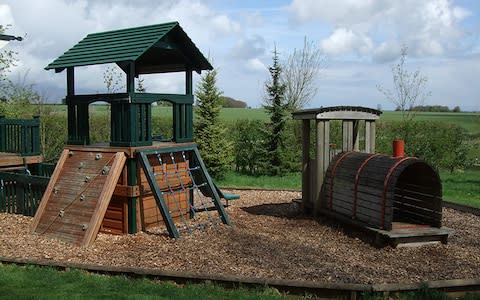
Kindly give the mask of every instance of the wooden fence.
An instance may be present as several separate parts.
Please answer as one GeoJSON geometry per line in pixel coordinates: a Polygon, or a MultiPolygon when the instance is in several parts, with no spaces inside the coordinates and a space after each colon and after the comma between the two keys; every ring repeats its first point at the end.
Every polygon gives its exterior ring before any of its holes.
{"type": "Polygon", "coordinates": [[[0,211],[8,213],[21,214],[28,216],[32,216],[35,214],[49,181],[49,177],[39,176],[24,174],[1,172],[0,175],[0,211]]]}
{"type": "Polygon", "coordinates": [[[0,152],[18,153],[24,156],[40,155],[40,118],[37,116],[32,119],[7,119],[3,116],[0,116],[0,152]]]}

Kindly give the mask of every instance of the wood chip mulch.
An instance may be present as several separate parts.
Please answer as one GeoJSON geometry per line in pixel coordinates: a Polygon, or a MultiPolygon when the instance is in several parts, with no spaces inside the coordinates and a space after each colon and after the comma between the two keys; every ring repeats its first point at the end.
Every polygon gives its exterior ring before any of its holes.
{"type": "Polygon", "coordinates": [[[0,213],[0,257],[9,258],[36,259],[109,266],[145,268],[194,273],[216,274],[249,277],[347,283],[402,283],[435,280],[480,278],[480,217],[451,209],[443,208],[443,225],[456,231],[447,244],[438,244],[400,248],[375,248],[362,240],[362,233],[346,229],[327,219],[314,219],[302,213],[300,206],[291,200],[302,197],[299,192],[274,191],[226,191],[239,194],[242,199],[234,201],[227,211],[233,223],[232,227],[221,225],[191,234],[185,234],[178,240],[174,240],[157,230],[130,235],[118,236],[100,233],[91,248],[84,248],[28,233],[33,218],[0,213]]]}

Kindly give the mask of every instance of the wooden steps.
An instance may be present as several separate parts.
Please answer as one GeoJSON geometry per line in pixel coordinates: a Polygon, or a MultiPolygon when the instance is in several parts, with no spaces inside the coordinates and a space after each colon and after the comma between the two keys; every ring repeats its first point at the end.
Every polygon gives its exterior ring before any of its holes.
{"type": "Polygon", "coordinates": [[[126,161],[126,157],[123,152],[109,153],[84,150],[86,151],[64,149],[59,160],[45,192],[32,224],[32,233],[51,237],[82,246],[89,246],[95,239],[104,218],[107,209],[126,161]]]}

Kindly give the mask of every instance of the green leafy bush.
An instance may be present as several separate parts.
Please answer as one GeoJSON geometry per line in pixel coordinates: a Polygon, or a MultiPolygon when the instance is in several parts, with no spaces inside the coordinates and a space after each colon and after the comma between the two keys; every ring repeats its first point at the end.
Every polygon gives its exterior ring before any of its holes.
{"type": "MultiPolygon", "coordinates": [[[[428,162],[437,168],[449,170],[451,173],[456,169],[461,169],[470,166],[472,163],[468,156],[471,146],[468,141],[468,137],[465,130],[460,126],[450,123],[430,121],[418,121],[408,123],[410,134],[408,140],[405,141],[405,154],[408,156],[414,156],[422,159],[428,162]]],[[[377,143],[376,148],[379,153],[392,153],[392,141],[398,138],[402,130],[401,122],[377,122],[377,143]]]]}

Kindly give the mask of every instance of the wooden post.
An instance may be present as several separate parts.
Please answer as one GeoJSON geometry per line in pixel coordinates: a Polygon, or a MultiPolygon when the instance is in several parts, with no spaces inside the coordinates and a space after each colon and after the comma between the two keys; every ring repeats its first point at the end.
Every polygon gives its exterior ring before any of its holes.
{"type": "MultiPolygon", "coordinates": [[[[328,168],[330,161],[330,139],[329,141],[330,135],[330,125],[329,120],[325,120],[324,123],[324,143],[323,141],[324,146],[323,155],[323,166],[324,166],[323,170],[323,174],[325,174],[325,173],[328,168]]],[[[322,183],[323,185],[323,180],[322,183]]]]}
{"type": "Polygon", "coordinates": [[[353,131],[353,124],[354,122],[350,120],[343,120],[342,125],[343,137],[342,150],[345,151],[352,151],[353,149],[353,136],[354,138],[353,131]]]}
{"type": "Polygon", "coordinates": [[[308,207],[311,207],[312,199],[310,193],[311,189],[310,184],[310,165],[309,167],[310,159],[310,119],[303,119],[302,122],[302,203],[304,210],[308,207]]]}
{"type": "MultiPolygon", "coordinates": [[[[136,219],[137,213],[137,196],[129,196],[127,202],[128,200],[128,233],[137,233],[137,223],[136,219]]],[[[137,162],[135,158],[128,158],[126,163],[127,173],[127,185],[133,187],[138,184],[137,171],[137,162]]]]}
{"type": "MultiPolygon", "coordinates": [[[[187,137],[189,137],[193,140],[194,135],[193,132],[193,104],[187,107],[186,114],[186,122],[187,120],[186,129],[186,133],[187,137]]],[[[185,73],[185,95],[193,95],[193,70],[187,69],[185,73]]],[[[189,197],[188,202],[189,200],[190,205],[194,206],[194,192],[191,188],[189,192],[189,197]]],[[[192,153],[188,153],[188,158],[191,163],[193,157],[192,153]]],[[[190,218],[194,218],[194,212],[190,212],[190,218]]]]}
{"type": "Polygon", "coordinates": [[[365,152],[368,153],[372,153],[371,150],[371,121],[367,120],[365,122],[365,152]]]}
{"type": "Polygon", "coordinates": [[[316,144],[316,168],[314,182],[314,194],[312,198],[314,211],[313,212],[314,216],[318,216],[321,206],[321,189],[323,182],[324,178],[325,160],[324,161],[325,155],[325,125],[326,121],[322,120],[316,120],[317,139],[316,144]]]}
{"type": "Polygon", "coordinates": [[[375,121],[370,120],[366,120],[365,123],[365,151],[368,153],[375,153],[375,145],[376,125],[375,121]]]}
{"type": "MultiPolygon", "coordinates": [[[[124,133],[129,143],[136,143],[138,139],[137,128],[136,122],[140,121],[141,122],[146,120],[136,120],[137,108],[137,104],[128,103],[125,108],[126,112],[124,116],[128,119],[122,121],[129,121],[130,124],[125,128],[127,132],[124,133]]],[[[128,232],[132,234],[137,232],[137,196],[129,196],[127,200],[128,210],[128,232]]],[[[138,183],[137,173],[138,172],[136,159],[129,157],[126,162],[127,174],[127,185],[134,188],[138,183]]],[[[126,89],[130,98],[135,92],[135,62],[130,62],[126,78],[126,89]]]]}
{"type": "Polygon", "coordinates": [[[75,94],[74,71],[74,67],[67,67],[67,97],[66,95],[67,112],[68,130],[67,144],[74,144],[78,143],[75,138],[78,136],[78,132],[77,125],[78,127],[77,118],[77,107],[73,104],[69,98],[74,96],[75,94]]]}
{"type": "Polygon", "coordinates": [[[370,127],[370,151],[368,152],[372,153],[375,153],[376,137],[376,125],[375,121],[372,121],[370,127]]]}
{"type": "Polygon", "coordinates": [[[353,120],[353,133],[352,131],[353,137],[353,150],[355,151],[359,151],[359,120],[355,120],[354,122],[353,120]]]}

